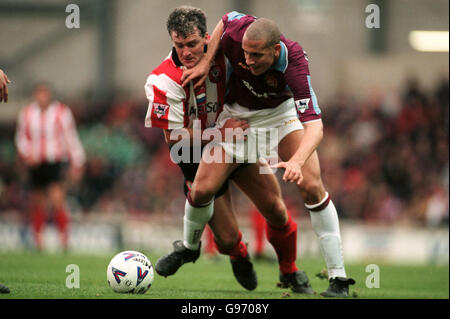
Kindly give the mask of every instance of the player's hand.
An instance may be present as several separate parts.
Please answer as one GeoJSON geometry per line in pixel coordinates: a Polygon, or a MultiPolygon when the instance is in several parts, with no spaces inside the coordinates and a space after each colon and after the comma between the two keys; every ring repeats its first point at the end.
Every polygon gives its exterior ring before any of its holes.
{"type": "Polygon", "coordinates": [[[186,69],[184,70],[181,78],[183,88],[184,87],[191,81],[194,81],[194,87],[195,89],[201,86],[205,81],[208,75],[210,68],[210,63],[204,59],[203,59],[194,67],[190,69],[186,69]]]}
{"type": "Polygon", "coordinates": [[[8,100],[8,89],[7,84],[11,83],[6,74],[0,69],[0,102],[5,101],[3,102],[7,102],[8,100]]]}
{"type": "Polygon", "coordinates": [[[230,141],[232,136],[232,141],[243,141],[247,140],[247,131],[246,131],[249,127],[249,123],[245,120],[241,120],[234,118],[229,118],[231,119],[227,119],[221,129],[222,135],[222,140],[226,141],[230,141]],[[231,134],[228,137],[227,134],[231,134]]]}
{"type": "Polygon", "coordinates": [[[71,165],[68,172],[69,176],[70,183],[73,184],[77,184],[81,181],[84,171],[83,167],[79,167],[71,165]]]}
{"type": "Polygon", "coordinates": [[[230,118],[226,120],[223,126],[223,128],[240,128],[244,130],[248,128],[249,128],[249,126],[248,121],[234,118],[230,118]]]}
{"type": "Polygon", "coordinates": [[[297,163],[293,161],[290,161],[286,162],[280,162],[277,164],[269,166],[272,168],[284,168],[285,172],[283,176],[283,181],[288,182],[294,183],[301,184],[303,177],[300,165],[297,163]]]}
{"type": "Polygon", "coordinates": [[[25,156],[27,157],[23,157],[23,160],[26,166],[31,168],[35,167],[39,164],[37,160],[36,161],[33,157],[29,156],[25,156]]]}

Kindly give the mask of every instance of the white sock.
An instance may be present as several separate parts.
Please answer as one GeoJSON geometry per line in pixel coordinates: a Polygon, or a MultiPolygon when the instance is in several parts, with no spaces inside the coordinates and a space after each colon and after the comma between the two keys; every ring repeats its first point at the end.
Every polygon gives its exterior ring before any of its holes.
{"type": "Polygon", "coordinates": [[[311,205],[305,205],[310,212],[312,226],[315,232],[318,237],[321,250],[326,262],[328,270],[328,275],[329,279],[337,277],[346,277],[343,254],[337,211],[331,199],[326,207],[319,211],[312,211],[312,209],[319,207],[328,200],[328,192],[325,197],[320,203],[311,205]]]}
{"type": "Polygon", "coordinates": [[[184,223],[184,239],[183,243],[185,247],[192,250],[196,250],[199,248],[200,242],[204,228],[211,218],[213,214],[214,210],[214,199],[207,205],[203,207],[194,207],[186,200],[185,208],[184,223]]]}

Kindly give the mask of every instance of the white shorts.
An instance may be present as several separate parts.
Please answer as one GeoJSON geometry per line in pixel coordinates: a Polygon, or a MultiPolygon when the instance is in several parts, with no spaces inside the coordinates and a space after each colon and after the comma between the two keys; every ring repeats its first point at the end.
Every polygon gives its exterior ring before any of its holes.
{"type": "Polygon", "coordinates": [[[284,102],[275,108],[256,110],[251,110],[236,103],[229,105],[225,104],[223,110],[220,114],[216,122],[216,127],[223,127],[227,119],[234,118],[248,121],[249,127],[247,137],[247,141],[235,142],[222,142],[221,144],[227,154],[239,162],[245,162],[254,163],[261,158],[278,159],[278,145],[281,140],[290,133],[294,131],[304,129],[298,118],[293,99],[289,99],[284,102]]]}

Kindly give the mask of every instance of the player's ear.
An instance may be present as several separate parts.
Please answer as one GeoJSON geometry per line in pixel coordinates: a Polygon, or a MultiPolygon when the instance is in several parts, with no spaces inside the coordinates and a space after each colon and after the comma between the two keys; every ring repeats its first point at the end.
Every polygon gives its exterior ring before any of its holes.
{"type": "Polygon", "coordinates": [[[282,44],[278,43],[274,45],[274,53],[277,58],[280,56],[281,49],[281,45],[282,44]]]}
{"type": "Polygon", "coordinates": [[[204,42],[205,40],[204,47],[204,53],[208,52],[207,51],[207,47],[210,41],[210,36],[208,32],[205,33],[204,42]]]}

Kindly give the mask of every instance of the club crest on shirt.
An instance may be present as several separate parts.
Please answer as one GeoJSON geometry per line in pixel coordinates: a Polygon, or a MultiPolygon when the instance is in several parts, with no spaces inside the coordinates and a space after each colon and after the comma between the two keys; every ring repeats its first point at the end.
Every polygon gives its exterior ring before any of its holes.
{"type": "Polygon", "coordinates": [[[264,79],[266,83],[269,87],[276,88],[277,86],[277,80],[275,76],[268,74],[267,74],[264,79]]]}
{"type": "Polygon", "coordinates": [[[295,103],[296,107],[298,111],[298,112],[303,113],[308,109],[308,105],[309,105],[310,98],[305,98],[307,99],[296,100],[295,103]]]}
{"type": "Polygon", "coordinates": [[[165,115],[167,110],[169,107],[169,105],[157,103],[153,103],[153,109],[154,115],[155,113],[157,117],[160,118],[165,115]]]}
{"type": "Polygon", "coordinates": [[[222,75],[221,72],[220,68],[217,66],[213,66],[210,70],[209,74],[209,78],[212,83],[218,83],[220,80],[222,75]]]}

